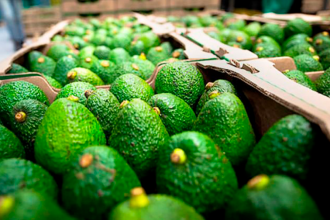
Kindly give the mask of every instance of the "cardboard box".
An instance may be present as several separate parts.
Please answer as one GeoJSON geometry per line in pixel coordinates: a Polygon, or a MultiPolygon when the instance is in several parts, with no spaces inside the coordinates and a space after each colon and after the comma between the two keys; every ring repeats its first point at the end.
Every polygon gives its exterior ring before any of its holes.
{"type": "Polygon", "coordinates": [[[118,11],[143,11],[159,9],[167,9],[169,6],[169,0],[113,0],[115,3],[117,12],[118,11]]]}
{"type": "Polygon", "coordinates": [[[114,0],[100,0],[96,2],[92,2],[82,3],[75,0],[64,0],[66,1],[62,1],[61,7],[64,18],[67,14],[76,14],[76,15],[80,14],[99,13],[107,12],[116,11],[114,0]]]}

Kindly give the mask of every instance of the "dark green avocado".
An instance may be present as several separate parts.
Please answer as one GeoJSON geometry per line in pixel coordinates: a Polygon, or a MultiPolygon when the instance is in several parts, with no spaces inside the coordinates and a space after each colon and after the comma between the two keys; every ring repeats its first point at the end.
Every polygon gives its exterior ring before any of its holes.
{"type": "MultiPolygon", "coordinates": [[[[99,86],[104,85],[104,83],[100,77],[90,70],[85,68],[78,67],[73,69],[72,69],[67,73],[67,77],[70,83],[75,82],[84,82],[89,83],[94,86],[99,86]]],[[[96,62],[98,62],[97,60],[96,62]]]]}
{"type": "Polygon", "coordinates": [[[86,104],[86,101],[87,99],[85,95],[86,91],[95,91],[96,89],[94,86],[88,83],[84,82],[75,82],[67,85],[62,88],[56,97],[56,100],[62,98],[66,98],[70,96],[74,96],[78,98],[79,99],[79,103],[84,104],[86,104]]]}
{"type": "Polygon", "coordinates": [[[63,57],[57,62],[55,70],[53,76],[53,78],[59,82],[63,86],[69,83],[69,81],[67,77],[68,72],[72,69],[78,67],[79,63],[79,61],[72,57],[68,56],[64,57],[63,57]]]}
{"type": "Polygon", "coordinates": [[[98,58],[98,59],[103,60],[109,60],[110,58],[110,52],[111,52],[110,48],[109,48],[105,46],[98,46],[97,48],[96,46],[94,53],[92,54],[98,58]]]}
{"type": "Polygon", "coordinates": [[[116,64],[119,64],[125,62],[130,61],[131,58],[129,54],[125,49],[121,48],[115,48],[117,49],[113,49],[110,53],[110,61],[111,61],[116,64]]]}
{"type": "Polygon", "coordinates": [[[284,30],[277,24],[269,23],[263,24],[258,35],[261,36],[268,36],[272,38],[278,42],[278,43],[282,43],[284,39],[284,30]]]}
{"type": "Polygon", "coordinates": [[[36,72],[41,73],[48,76],[52,77],[53,74],[55,70],[56,64],[56,62],[51,58],[44,55],[40,53],[41,54],[37,57],[33,57],[32,55],[29,55],[33,52],[30,52],[28,56],[29,56],[28,60],[30,61],[29,64],[29,70],[32,72],[36,72]]]}
{"type": "Polygon", "coordinates": [[[302,54],[293,58],[296,66],[298,70],[303,71],[301,72],[306,72],[319,71],[323,70],[322,64],[318,61],[319,59],[319,57],[317,56],[313,56],[313,57],[306,54],[302,54]]]}
{"type": "Polygon", "coordinates": [[[10,70],[7,72],[8,74],[17,73],[25,73],[29,72],[26,68],[18,64],[14,63],[13,63],[10,70]]]}
{"type": "Polygon", "coordinates": [[[61,58],[70,54],[70,48],[65,44],[61,43],[57,43],[57,44],[52,45],[49,49],[46,55],[51,58],[56,62],[61,58]]]}
{"type": "Polygon", "coordinates": [[[25,151],[23,146],[18,138],[17,138],[15,134],[1,124],[1,120],[0,122],[0,160],[4,159],[13,158],[25,158],[25,151]]]}
{"type": "Polygon", "coordinates": [[[292,70],[284,74],[285,76],[294,81],[306,87],[315,91],[316,91],[316,87],[314,82],[312,82],[310,78],[304,73],[298,70],[292,70]]]}
{"type": "Polygon", "coordinates": [[[312,29],[311,25],[307,22],[300,18],[298,18],[288,21],[284,29],[285,33],[285,35],[287,38],[291,36],[296,34],[303,33],[310,37],[312,34],[312,29]]]}
{"type": "Polygon", "coordinates": [[[316,87],[318,92],[326,96],[330,97],[330,69],[328,69],[315,81],[316,87]]]}
{"type": "Polygon", "coordinates": [[[330,66],[330,48],[328,49],[326,49],[321,52],[320,52],[319,56],[320,58],[320,62],[322,65],[324,69],[325,70],[329,68],[330,66]]]}
{"type": "Polygon", "coordinates": [[[171,57],[171,54],[166,50],[162,47],[161,46],[157,46],[150,49],[147,54],[147,59],[151,61],[154,65],[156,65],[161,62],[165,61],[171,57]]]}
{"type": "Polygon", "coordinates": [[[118,74],[116,74],[116,69],[117,69],[116,65],[112,62],[107,60],[100,60],[97,62],[93,63],[93,64],[90,70],[96,74],[101,78],[104,83],[104,84],[108,85],[112,83],[118,76],[118,74]]]}
{"type": "Polygon", "coordinates": [[[45,80],[46,79],[50,86],[51,86],[57,89],[61,89],[62,87],[62,86],[58,81],[53,78],[46,75],[44,75],[45,80]]]}

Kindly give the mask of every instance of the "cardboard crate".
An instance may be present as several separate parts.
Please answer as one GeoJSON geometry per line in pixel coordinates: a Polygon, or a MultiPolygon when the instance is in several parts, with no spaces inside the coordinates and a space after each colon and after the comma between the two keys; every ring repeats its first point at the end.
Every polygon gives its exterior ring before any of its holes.
{"type": "Polygon", "coordinates": [[[222,0],[211,0],[207,1],[203,0],[169,0],[169,8],[173,9],[178,8],[200,8],[213,6],[213,9],[220,9],[221,1],[222,0]]]}
{"type": "Polygon", "coordinates": [[[115,2],[116,6],[116,10],[120,12],[123,11],[145,11],[159,9],[167,9],[169,6],[169,0],[112,0],[115,2]]]}
{"type": "Polygon", "coordinates": [[[112,12],[116,11],[114,0],[100,0],[96,2],[92,2],[82,3],[75,0],[63,0],[61,6],[62,13],[65,18],[68,15],[77,15],[82,14],[99,13],[112,12]]]}

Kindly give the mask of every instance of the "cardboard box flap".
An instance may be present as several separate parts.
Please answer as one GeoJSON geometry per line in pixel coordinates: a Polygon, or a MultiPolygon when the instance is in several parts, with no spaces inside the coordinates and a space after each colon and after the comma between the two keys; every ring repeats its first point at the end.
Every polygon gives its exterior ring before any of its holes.
{"type": "Polygon", "coordinates": [[[317,123],[330,141],[330,99],[327,97],[322,95],[288,79],[274,67],[274,64],[263,58],[262,60],[253,60],[240,62],[241,67],[248,69],[248,70],[236,67],[223,60],[213,61],[208,61],[198,62],[205,68],[209,68],[217,70],[221,75],[221,72],[225,72],[231,76],[240,79],[267,96],[277,102],[289,109],[302,115],[312,122],[317,123]],[[255,73],[250,72],[249,65],[255,68],[259,72],[255,73]]]}
{"type": "Polygon", "coordinates": [[[261,59],[265,59],[275,64],[275,68],[279,70],[281,72],[288,70],[296,70],[296,66],[293,59],[291,57],[287,57],[286,56],[282,57],[278,57],[268,58],[263,58],[261,59]]]}
{"type": "Polygon", "coordinates": [[[261,17],[272,19],[287,21],[292,20],[296,18],[301,18],[306,21],[311,23],[315,22],[319,22],[322,21],[322,17],[321,16],[313,15],[304,14],[300,13],[286,14],[280,14],[270,13],[266,13],[261,15],[263,16],[261,17]]]}
{"type": "Polygon", "coordinates": [[[162,24],[158,24],[158,23],[151,21],[153,20],[148,19],[148,17],[138,13],[134,13],[134,15],[137,19],[139,23],[143,24],[152,28],[153,32],[157,34],[157,35],[161,35],[168,34],[174,31],[175,29],[173,25],[169,23],[162,24]]]}

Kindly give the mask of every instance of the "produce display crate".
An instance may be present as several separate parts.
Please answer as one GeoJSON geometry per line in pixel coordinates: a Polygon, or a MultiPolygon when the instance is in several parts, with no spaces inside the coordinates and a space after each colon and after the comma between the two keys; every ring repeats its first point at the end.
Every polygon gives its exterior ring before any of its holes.
{"type": "Polygon", "coordinates": [[[94,2],[90,2],[82,3],[84,2],[79,2],[76,0],[62,0],[61,6],[62,16],[65,18],[69,16],[85,14],[98,14],[103,13],[114,12],[117,10],[115,6],[115,1],[113,0],[101,0],[94,2]]]}

